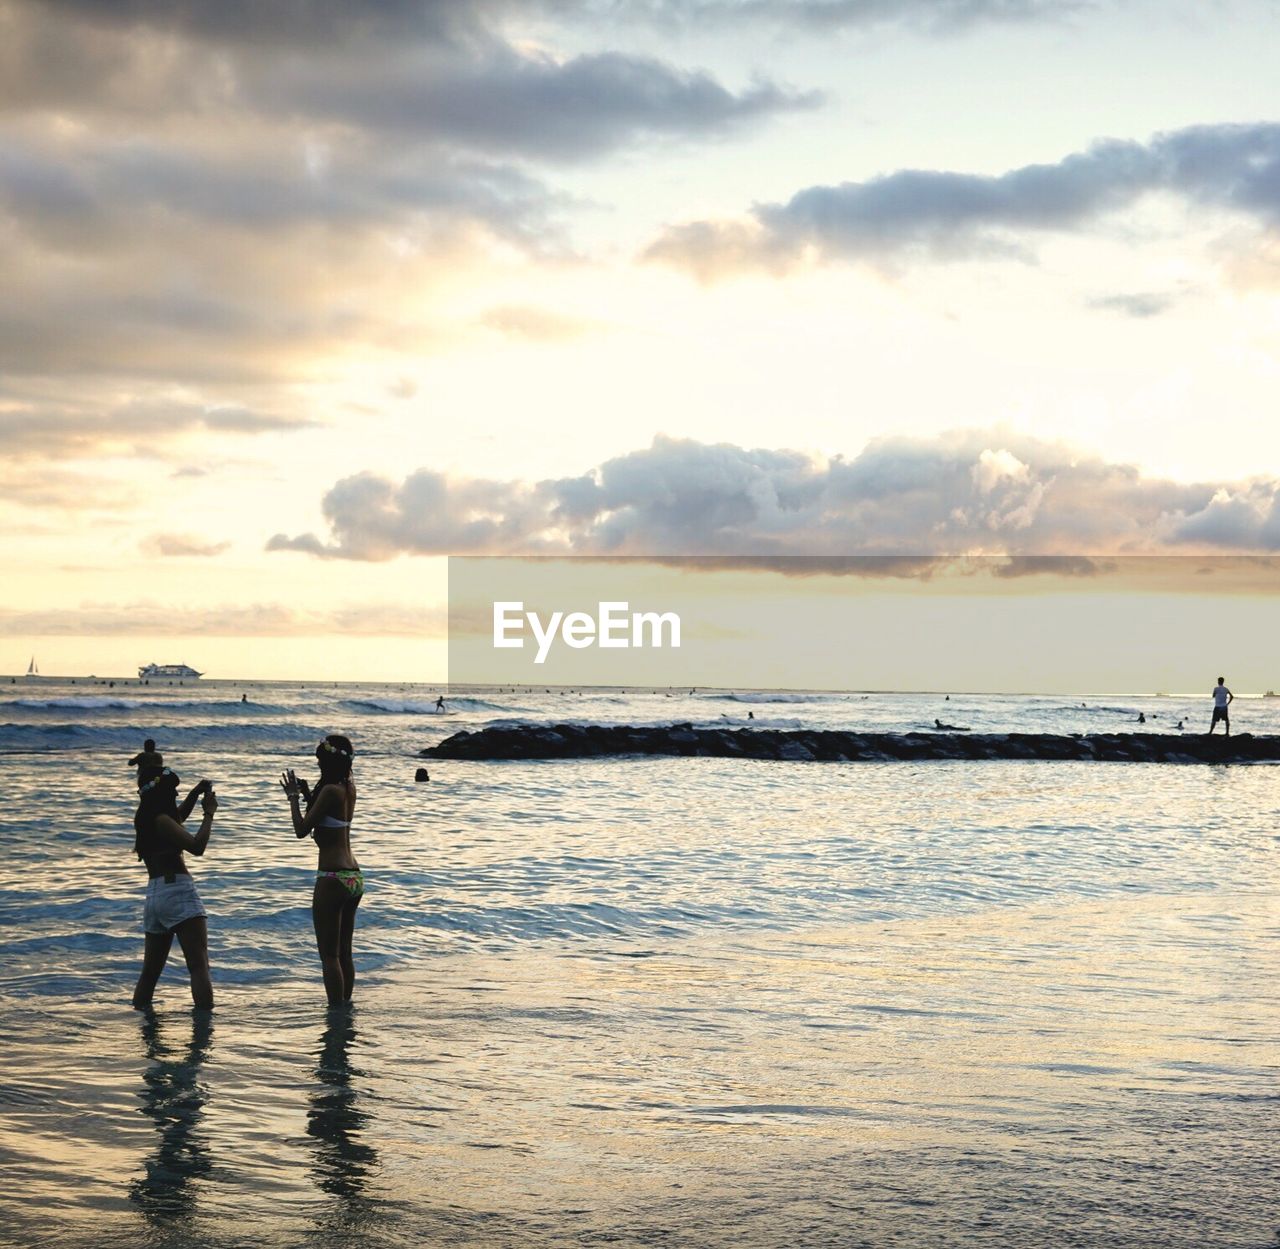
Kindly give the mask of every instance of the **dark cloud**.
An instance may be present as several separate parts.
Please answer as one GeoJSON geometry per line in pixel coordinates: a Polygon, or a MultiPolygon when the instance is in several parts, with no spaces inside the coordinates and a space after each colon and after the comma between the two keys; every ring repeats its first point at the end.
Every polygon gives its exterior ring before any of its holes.
{"type": "Polygon", "coordinates": [[[596,13],[634,19],[641,17],[671,25],[700,25],[710,22],[731,25],[753,22],[793,31],[798,29],[821,35],[840,30],[892,25],[902,25],[940,34],[959,32],[980,25],[1059,21],[1098,7],[1092,0],[624,0],[586,0],[585,8],[596,13]]]}
{"type": "MultiPolygon", "coordinates": [[[[1001,430],[955,432],[932,440],[891,438],[873,440],[856,458],[820,461],[797,451],[752,449],[659,437],[650,448],[612,459],[580,477],[530,481],[460,479],[423,469],[398,482],[368,472],[345,478],[328,491],[322,504],[330,535],[273,536],[267,549],[358,560],[385,560],[401,554],[660,556],[803,556],[842,559],[857,555],[919,556],[1002,553],[1022,556],[1280,549],[1280,481],[1185,484],[1142,475],[1134,466],[1108,463],[1065,446],[1001,430]]],[[[1037,571],[1036,564],[1013,565],[1007,576],[1037,571]]]]}
{"type": "Polygon", "coordinates": [[[316,426],[316,422],[233,408],[205,408],[185,403],[135,402],[101,410],[59,410],[49,406],[0,412],[0,454],[11,460],[123,455],[154,458],[166,454],[173,440],[192,433],[205,432],[249,435],[295,431],[316,426]]]}
{"type": "Polygon", "coordinates": [[[806,256],[883,263],[912,257],[943,260],[994,254],[1026,255],[1026,239],[1046,232],[1079,230],[1135,204],[1145,195],[1163,191],[1194,205],[1242,214],[1267,229],[1280,222],[1280,124],[1199,126],[1156,136],[1148,144],[1103,140],[1054,164],[1028,165],[997,176],[907,169],[866,181],[808,187],[784,203],[755,205],[746,221],[696,221],[671,227],[648,249],[647,258],[680,265],[707,279],[741,268],[782,269],[806,256]]]}
{"type": "Polygon", "coordinates": [[[389,158],[373,170],[335,160],[324,171],[308,174],[301,145],[246,142],[234,152],[198,153],[140,140],[108,144],[82,133],[0,146],[0,261],[9,297],[0,309],[0,375],[99,375],[196,384],[271,382],[295,377],[298,358],[349,350],[353,341],[384,349],[422,348],[430,340],[430,326],[405,322],[401,302],[428,294],[434,277],[485,240],[499,239],[527,252],[542,254],[558,236],[555,195],[521,171],[474,161],[389,158]]]}
{"type": "MultiPolygon", "coordinates": [[[[136,121],[155,112],[197,127],[211,115],[242,124],[252,118],[275,125],[343,128],[345,141],[361,130],[365,148],[438,145],[447,152],[521,160],[580,160],[616,151],[649,139],[716,137],[737,126],[821,102],[817,93],[792,91],[762,78],[736,92],[702,70],[681,68],[652,57],[606,49],[564,57],[508,42],[497,29],[487,30],[472,17],[446,23],[454,33],[462,25],[474,32],[467,40],[440,37],[440,23],[429,17],[418,29],[399,30],[397,18],[422,17],[425,8],[462,15],[469,6],[388,6],[380,21],[370,20],[381,5],[265,5],[193,6],[65,4],[9,7],[0,18],[0,109],[72,111],[107,118],[120,113],[136,121]],[[225,28],[234,45],[214,52],[197,42],[214,24],[225,28]],[[254,35],[262,25],[280,29],[280,43],[254,35]],[[324,38],[325,26],[340,26],[351,38],[324,38]],[[52,9],[93,19],[90,25],[75,24],[52,9]],[[138,34],[138,24],[168,32],[168,37],[138,34]],[[306,18],[311,8],[324,10],[313,23],[306,18]]],[[[182,194],[182,181],[168,189],[182,194]]]]}
{"type": "MultiPolygon", "coordinates": [[[[369,164],[368,155],[315,153],[309,168],[307,146],[294,139],[247,141],[232,151],[134,138],[106,142],[84,134],[56,138],[45,133],[0,148],[0,210],[30,241],[54,251],[78,254],[110,246],[151,245],[160,230],[162,238],[197,228],[247,232],[251,241],[306,225],[321,225],[350,230],[373,224],[386,228],[421,215],[477,221],[501,236],[518,238],[554,200],[541,183],[514,167],[432,153],[390,155],[369,164]]],[[[197,304],[190,316],[208,317],[207,305],[197,304]]]]}
{"type": "Polygon", "coordinates": [[[1233,488],[1224,486],[1215,491],[1204,507],[1178,521],[1174,534],[1175,540],[1188,544],[1223,550],[1280,551],[1280,500],[1275,481],[1260,479],[1233,488]]]}
{"type": "Polygon", "coordinates": [[[719,136],[735,126],[785,111],[816,106],[822,97],[815,93],[797,93],[763,80],[735,94],[705,72],[680,70],[655,59],[609,51],[562,59],[503,49],[469,65],[450,58],[441,64],[409,58],[384,64],[377,73],[328,72],[324,66],[296,60],[275,68],[255,91],[256,102],[272,111],[295,111],[315,120],[336,120],[384,134],[405,134],[416,140],[442,141],[472,152],[561,161],[596,157],[650,138],[719,136]]]}
{"type": "Polygon", "coordinates": [[[502,7],[477,0],[365,0],[354,4],[347,0],[29,0],[24,7],[44,10],[58,19],[78,18],[99,26],[133,30],[141,27],[236,45],[271,44],[310,47],[363,42],[385,43],[411,39],[441,40],[476,29],[477,19],[486,11],[502,7]]]}
{"type": "Polygon", "coordinates": [[[640,22],[668,26],[741,25],[745,23],[824,34],[836,30],[899,24],[943,34],[986,24],[1056,22],[1100,7],[1099,0],[465,0],[363,0],[151,0],[27,0],[28,7],[38,7],[61,19],[80,19],[103,29],[135,30],[142,27],[226,46],[300,47],[314,50],[328,46],[391,45],[408,41],[459,45],[489,38],[511,15],[552,17],[569,23],[640,22]]]}
{"type": "Polygon", "coordinates": [[[283,0],[188,3],[0,0],[0,270],[6,273],[6,302],[0,310],[0,374],[135,379],[140,384],[271,383],[296,379],[298,362],[362,345],[378,351],[429,347],[433,327],[406,318],[404,305],[423,306],[434,278],[467,262],[490,263],[498,244],[537,261],[570,257],[565,220],[574,203],[535,171],[536,164],[594,159],[660,142],[720,139],[740,128],[818,101],[765,80],[729,87],[703,71],[610,49],[565,55],[508,39],[502,25],[521,5],[283,0]]]}
{"type": "MultiPolygon", "coordinates": [[[[54,467],[20,462],[22,457],[9,457],[0,443],[0,457],[4,458],[5,466],[0,469],[0,504],[46,512],[80,514],[90,512],[121,513],[133,510],[137,504],[137,487],[104,477],[102,473],[85,473],[54,467]]],[[[6,533],[16,532],[6,521],[6,533]]]]}

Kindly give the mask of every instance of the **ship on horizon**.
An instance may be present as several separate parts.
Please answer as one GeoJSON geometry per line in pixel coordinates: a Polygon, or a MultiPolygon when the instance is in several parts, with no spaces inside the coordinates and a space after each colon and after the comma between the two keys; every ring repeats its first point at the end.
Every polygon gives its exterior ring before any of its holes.
{"type": "Polygon", "coordinates": [[[173,664],[159,665],[152,663],[143,666],[138,669],[138,675],[140,679],[162,678],[177,679],[198,679],[204,674],[184,664],[173,664]]]}

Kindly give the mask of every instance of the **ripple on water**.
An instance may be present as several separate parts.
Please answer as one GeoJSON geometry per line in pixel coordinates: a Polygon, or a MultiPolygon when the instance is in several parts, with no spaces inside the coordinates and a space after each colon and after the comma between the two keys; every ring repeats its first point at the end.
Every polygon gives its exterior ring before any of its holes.
{"type": "Polygon", "coordinates": [[[1267,1239],[1274,1109],[1275,924],[1271,774],[1129,769],[1104,787],[1096,765],[741,769],[727,759],[451,766],[415,791],[406,758],[363,757],[355,844],[371,883],[357,923],[358,1003],[352,1015],[329,1016],[320,999],[309,907],[313,850],[294,839],[271,774],[254,752],[230,758],[195,742],[179,764],[185,775],[217,774],[223,805],[208,855],[191,866],[208,909],[219,1008],[206,1024],[190,1011],[177,950],[152,1017],[125,1006],[139,956],[142,874],[135,861],[119,761],[84,755],[69,793],[61,760],[29,755],[4,770],[7,852],[24,874],[0,893],[0,1149],[13,1164],[0,1215],[20,1241],[90,1245],[299,1243],[620,1244],[975,1244],[1256,1248],[1267,1239]],[[1190,828],[1190,814],[1213,809],[1212,829],[1190,828]]]}

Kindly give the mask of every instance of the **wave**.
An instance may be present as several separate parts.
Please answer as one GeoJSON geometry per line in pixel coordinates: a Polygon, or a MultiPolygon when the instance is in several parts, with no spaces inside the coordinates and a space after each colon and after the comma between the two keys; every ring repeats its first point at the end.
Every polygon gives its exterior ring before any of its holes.
{"type": "Polygon", "coordinates": [[[732,692],[699,696],[712,700],[725,700],[744,703],[759,704],[792,703],[839,703],[849,701],[847,696],[828,694],[749,692],[739,693],[732,692]]]}
{"type": "Polygon", "coordinates": [[[766,729],[789,729],[814,728],[812,722],[807,723],[796,718],[766,717],[757,717],[749,719],[743,716],[731,716],[726,714],[713,721],[695,721],[694,727],[699,728],[713,729],[730,727],[737,728],[766,729]]]}
{"type": "MultiPolygon", "coordinates": [[[[341,700],[341,706],[363,713],[384,714],[441,714],[434,699],[365,698],[341,700]]],[[[516,709],[475,697],[458,696],[445,698],[445,715],[451,710],[504,711],[509,712],[516,709]]]]}
{"type": "Polygon", "coordinates": [[[0,700],[0,709],[13,708],[27,710],[52,710],[56,709],[79,710],[132,710],[148,705],[144,700],[118,698],[107,696],[90,696],[80,697],[70,696],[63,698],[53,698],[45,699],[23,698],[8,700],[0,700]]]}
{"type": "Polygon", "coordinates": [[[127,725],[96,725],[81,723],[27,724],[8,723],[0,725],[0,749],[1,753],[106,750],[136,753],[144,736],[154,737],[164,749],[189,751],[204,747],[227,748],[242,744],[260,749],[274,745],[296,749],[298,743],[313,744],[330,730],[292,722],[267,722],[181,726],[150,725],[145,728],[127,725]]]}
{"type": "Polygon", "coordinates": [[[659,729],[681,727],[687,725],[696,729],[797,729],[813,727],[798,719],[759,717],[751,720],[725,715],[713,720],[701,719],[674,721],[670,718],[648,719],[633,717],[614,719],[595,716],[590,718],[554,717],[523,718],[517,717],[496,718],[482,722],[478,727],[485,729],[556,729],[560,727],[581,728],[601,727],[614,728],[659,729]]]}
{"type": "Polygon", "coordinates": [[[233,713],[287,713],[290,709],[279,705],[234,699],[216,700],[133,699],[115,696],[68,696],[48,698],[20,698],[0,701],[0,715],[7,711],[129,711],[151,709],[168,712],[196,710],[210,712],[233,713]]]}

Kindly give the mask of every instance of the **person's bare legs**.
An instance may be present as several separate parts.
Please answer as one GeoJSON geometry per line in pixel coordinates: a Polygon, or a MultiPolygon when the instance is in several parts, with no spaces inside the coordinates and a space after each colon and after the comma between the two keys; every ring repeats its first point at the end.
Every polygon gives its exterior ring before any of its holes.
{"type": "Polygon", "coordinates": [[[320,877],[316,880],[313,896],[313,922],[327,998],[331,1006],[342,1005],[346,998],[345,978],[341,958],[341,926],[344,903],[350,896],[344,885],[334,878],[320,877]]]}
{"type": "Polygon", "coordinates": [[[359,899],[348,897],[344,902],[340,917],[339,958],[344,980],[344,1000],[348,1001],[352,998],[355,975],[352,951],[353,934],[359,899]]]}
{"type": "Polygon", "coordinates": [[[183,951],[190,977],[192,998],[195,1006],[201,1009],[212,1009],[214,1002],[207,946],[207,923],[204,916],[196,916],[182,922],[175,930],[183,951]]]}
{"type": "Polygon", "coordinates": [[[133,994],[132,1004],[135,1009],[145,1009],[150,1006],[156,985],[166,963],[173,939],[173,933],[149,933],[145,934],[145,945],[143,966],[133,994]]]}

